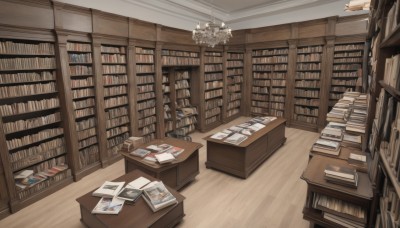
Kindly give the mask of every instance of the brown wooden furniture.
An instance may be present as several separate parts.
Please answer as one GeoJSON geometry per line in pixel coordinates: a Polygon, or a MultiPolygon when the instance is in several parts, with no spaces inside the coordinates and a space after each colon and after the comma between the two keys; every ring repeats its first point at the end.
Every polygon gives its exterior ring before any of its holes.
{"type": "Polygon", "coordinates": [[[286,120],[282,118],[279,118],[269,123],[262,129],[252,135],[239,145],[235,145],[223,142],[222,140],[212,139],[211,135],[205,138],[207,141],[207,156],[206,167],[223,171],[246,179],[255,169],[278,149],[286,141],[285,132],[285,126],[286,120]]]}
{"type": "MultiPolygon", "coordinates": [[[[334,223],[323,218],[323,212],[312,207],[315,194],[318,194],[337,199],[356,205],[361,206],[366,212],[366,216],[371,217],[369,215],[373,198],[372,186],[367,174],[358,172],[359,180],[357,189],[355,189],[327,182],[324,178],[324,173],[325,167],[329,164],[350,168],[351,167],[346,161],[323,156],[315,155],[309,163],[301,178],[306,181],[308,186],[306,202],[303,212],[303,218],[309,220],[312,225],[316,224],[328,227],[338,227],[338,224],[334,223]]],[[[371,221],[368,218],[367,224],[371,221]]]]}
{"type": "Polygon", "coordinates": [[[146,173],[163,181],[167,185],[178,190],[191,181],[194,180],[195,176],[199,174],[199,150],[202,146],[201,144],[173,138],[166,138],[162,139],[157,139],[142,145],[138,148],[144,148],[150,145],[159,145],[164,143],[179,147],[184,149],[184,152],[179,155],[176,159],[170,163],[164,164],[146,162],[140,157],[133,156],[126,152],[121,152],[121,153],[125,159],[125,172],[127,173],[135,169],[138,169],[146,173]]]}
{"type": "MultiPolygon", "coordinates": [[[[120,228],[125,227],[172,227],[179,223],[185,215],[184,213],[183,204],[185,197],[180,194],[173,189],[167,186],[168,190],[175,196],[178,202],[177,204],[167,207],[154,213],[142,197],[141,197],[133,204],[126,204],[126,202],[118,215],[112,215],[92,214],[91,212],[100,199],[99,197],[92,196],[93,190],[75,200],[80,204],[81,220],[86,226],[96,228],[106,228],[116,227],[120,228]]],[[[156,179],[138,170],[135,170],[114,180],[115,181],[124,181],[128,183],[133,180],[142,176],[154,182],[156,179]]]]}

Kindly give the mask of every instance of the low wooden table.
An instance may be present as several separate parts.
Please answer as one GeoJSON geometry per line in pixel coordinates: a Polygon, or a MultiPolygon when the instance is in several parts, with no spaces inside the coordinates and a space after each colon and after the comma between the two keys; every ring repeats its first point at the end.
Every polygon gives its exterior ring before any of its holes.
{"type": "Polygon", "coordinates": [[[199,174],[199,154],[198,150],[203,146],[201,144],[173,138],[166,138],[162,139],[157,139],[139,146],[139,148],[144,148],[150,145],[159,145],[164,143],[179,147],[184,149],[184,152],[179,155],[176,159],[170,163],[165,164],[153,163],[148,162],[139,157],[130,155],[128,152],[121,152],[121,153],[125,160],[125,172],[127,173],[133,170],[138,169],[150,175],[163,181],[167,185],[178,190],[191,181],[199,174]]]}
{"type": "MultiPolygon", "coordinates": [[[[180,222],[185,215],[184,212],[183,205],[184,197],[173,189],[167,186],[168,190],[177,198],[178,204],[167,207],[154,213],[141,196],[134,204],[126,204],[126,202],[118,215],[114,215],[92,214],[91,212],[100,199],[100,197],[92,196],[92,193],[95,189],[77,199],[78,203],[80,204],[81,220],[86,226],[96,228],[109,228],[114,227],[118,228],[129,227],[173,227],[180,222]]],[[[128,183],[141,176],[142,176],[152,181],[158,180],[138,170],[135,170],[116,179],[113,181],[124,181],[128,183]]]]}
{"type": "Polygon", "coordinates": [[[256,132],[247,139],[238,145],[226,143],[221,140],[211,138],[211,135],[205,138],[207,142],[207,156],[206,167],[211,168],[244,178],[246,178],[275,151],[286,141],[285,132],[285,126],[286,120],[282,118],[277,118],[277,119],[269,123],[262,129],[256,132]]]}

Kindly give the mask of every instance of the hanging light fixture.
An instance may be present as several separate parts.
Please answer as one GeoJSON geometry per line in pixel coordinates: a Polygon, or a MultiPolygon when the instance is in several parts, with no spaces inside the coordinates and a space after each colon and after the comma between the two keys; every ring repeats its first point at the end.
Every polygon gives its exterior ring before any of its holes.
{"type": "Polygon", "coordinates": [[[204,26],[201,26],[200,21],[197,25],[193,32],[192,38],[196,43],[201,45],[204,44],[212,48],[219,44],[226,44],[232,36],[231,29],[223,22],[222,21],[220,25],[215,22],[215,18],[212,14],[212,10],[211,13],[211,20],[205,23],[204,26]]]}

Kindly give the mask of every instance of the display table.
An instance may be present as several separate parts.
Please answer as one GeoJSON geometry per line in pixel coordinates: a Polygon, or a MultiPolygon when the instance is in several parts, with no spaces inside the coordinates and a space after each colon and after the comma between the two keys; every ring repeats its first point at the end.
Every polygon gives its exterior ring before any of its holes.
{"type": "MultiPolygon", "coordinates": [[[[81,220],[86,226],[96,228],[110,228],[114,227],[118,228],[129,227],[173,227],[181,221],[184,216],[183,203],[185,198],[173,189],[167,186],[168,190],[176,197],[178,204],[167,207],[154,213],[142,197],[141,197],[133,204],[126,204],[126,202],[118,215],[114,215],[92,214],[91,212],[101,198],[99,197],[92,196],[92,193],[95,189],[77,199],[80,206],[81,216],[81,220]]],[[[152,181],[158,180],[138,170],[135,170],[112,181],[124,181],[128,183],[141,176],[142,176],[152,181]]]]}
{"type": "Polygon", "coordinates": [[[122,155],[125,161],[125,172],[127,173],[133,170],[138,169],[150,175],[163,181],[167,185],[178,190],[191,181],[199,174],[199,150],[202,146],[201,144],[173,138],[165,138],[163,139],[157,139],[139,146],[138,148],[144,148],[151,145],[169,144],[178,147],[183,148],[184,152],[177,156],[176,160],[165,164],[153,163],[146,161],[139,157],[130,155],[128,152],[121,152],[122,155]]]}
{"type": "Polygon", "coordinates": [[[246,178],[275,151],[286,141],[285,132],[285,126],[286,120],[282,118],[278,118],[275,120],[270,122],[265,127],[251,135],[244,141],[238,145],[223,142],[223,140],[214,139],[209,136],[204,139],[207,141],[207,156],[206,167],[211,168],[244,178],[246,178]]]}
{"type": "MultiPolygon", "coordinates": [[[[339,227],[338,224],[324,218],[324,211],[316,209],[313,206],[314,195],[319,194],[359,206],[366,211],[366,214],[369,218],[373,195],[372,186],[368,176],[368,174],[358,172],[358,185],[357,189],[346,187],[326,181],[324,177],[324,170],[328,164],[349,168],[353,168],[347,163],[347,161],[329,157],[317,155],[313,156],[308,165],[301,178],[306,181],[308,186],[306,203],[303,212],[303,218],[309,220],[312,225],[317,224],[326,227],[339,227]]],[[[370,220],[368,218],[365,224],[369,227],[370,220]]]]}

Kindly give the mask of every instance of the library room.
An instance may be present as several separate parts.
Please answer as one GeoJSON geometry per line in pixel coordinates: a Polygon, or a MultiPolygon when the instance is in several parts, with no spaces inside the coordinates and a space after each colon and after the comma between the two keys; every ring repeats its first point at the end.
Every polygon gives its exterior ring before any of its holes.
{"type": "Polygon", "coordinates": [[[189,0],[185,1],[169,0],[0,0],[0,227],[81,228],[165,227],[300,228],[312,227],[341,228],[400,228],[400,0],[234,0],[189,0]]]}

